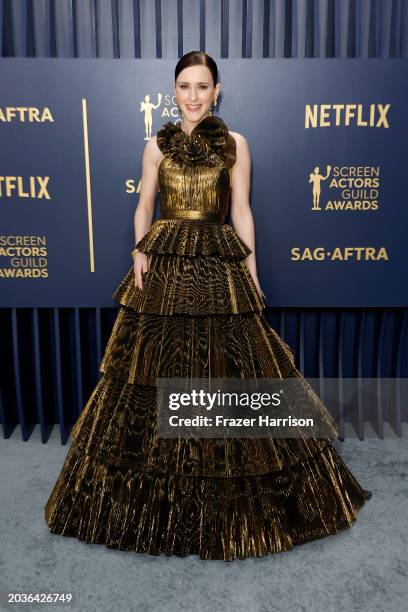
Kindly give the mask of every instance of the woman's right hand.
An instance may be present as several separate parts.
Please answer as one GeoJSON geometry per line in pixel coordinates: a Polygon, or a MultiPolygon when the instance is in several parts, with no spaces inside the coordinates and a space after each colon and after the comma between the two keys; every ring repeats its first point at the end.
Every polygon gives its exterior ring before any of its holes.
{"type": "Polygon", "coordinates": [[[137,252],[134,258],[134,268],[135,286],[143,290],[143,274],[148,272],[148,259],[146,254],[142,252],[137,252]]]}

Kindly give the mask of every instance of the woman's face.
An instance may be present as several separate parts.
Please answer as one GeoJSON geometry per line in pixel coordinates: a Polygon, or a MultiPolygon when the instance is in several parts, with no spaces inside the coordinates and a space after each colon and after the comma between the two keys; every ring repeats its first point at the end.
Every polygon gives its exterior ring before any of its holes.
{"type": "Polygon", "coordinates": [[[183,69],[178,76],[175,85],[175,94],[179,107],[183,114],[183,118],[193,123],[200,121],[207,113],[213,104],[213,100],[218,96],[220,88],[219,83],[214,87],[212,76],[210,71],[207,66],[201,65],[196,65],[183,69]]]}

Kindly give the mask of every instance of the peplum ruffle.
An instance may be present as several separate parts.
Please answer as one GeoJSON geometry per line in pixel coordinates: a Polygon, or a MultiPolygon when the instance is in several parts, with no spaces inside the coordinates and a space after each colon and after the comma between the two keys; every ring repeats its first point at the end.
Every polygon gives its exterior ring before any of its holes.
{"type": "Polygon", "coordinates": [[[152,223],[151,227],[144,236],[135,246],[144,253],[170,254],[191,257],[217,255],[221,258],[245,259],[252,251],[239,237],[230,225],[201,220],[179,219],[158,219],[152,223]]]}

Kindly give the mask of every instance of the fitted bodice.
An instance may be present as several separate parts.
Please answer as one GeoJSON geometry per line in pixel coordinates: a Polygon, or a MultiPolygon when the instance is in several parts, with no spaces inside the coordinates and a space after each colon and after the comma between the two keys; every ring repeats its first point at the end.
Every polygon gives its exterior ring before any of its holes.
{"type": "Polygon", "coordinates": [[[215,220],[222,223],[228,211],[231,190],[230,185],[230,170],[236,160],[236,142],[222,119],[213,115],[207,115],[197,124],[189,136],[184,132],[179,123],[168,122],[157,132],[157,143],[164,156],[159,166],[158,175],[160,194],[160,217],[171,218],[178,215],[197,219],[200,212],[215,220]]]}

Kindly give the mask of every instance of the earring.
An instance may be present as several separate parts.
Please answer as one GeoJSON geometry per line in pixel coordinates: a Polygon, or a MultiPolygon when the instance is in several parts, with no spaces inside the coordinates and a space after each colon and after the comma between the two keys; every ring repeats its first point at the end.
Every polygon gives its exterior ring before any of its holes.
{"type": "MultiPolygon", "coordinates": [[[[211,116],[212,114],[213,116],[213,113],[211,109],[211,105],[207,112],[207,115],[211,116]]],[[[215,108],[217,100],[215,97],[215,102],[213,99],[213,103],[214,107],[215,108]]]]}

